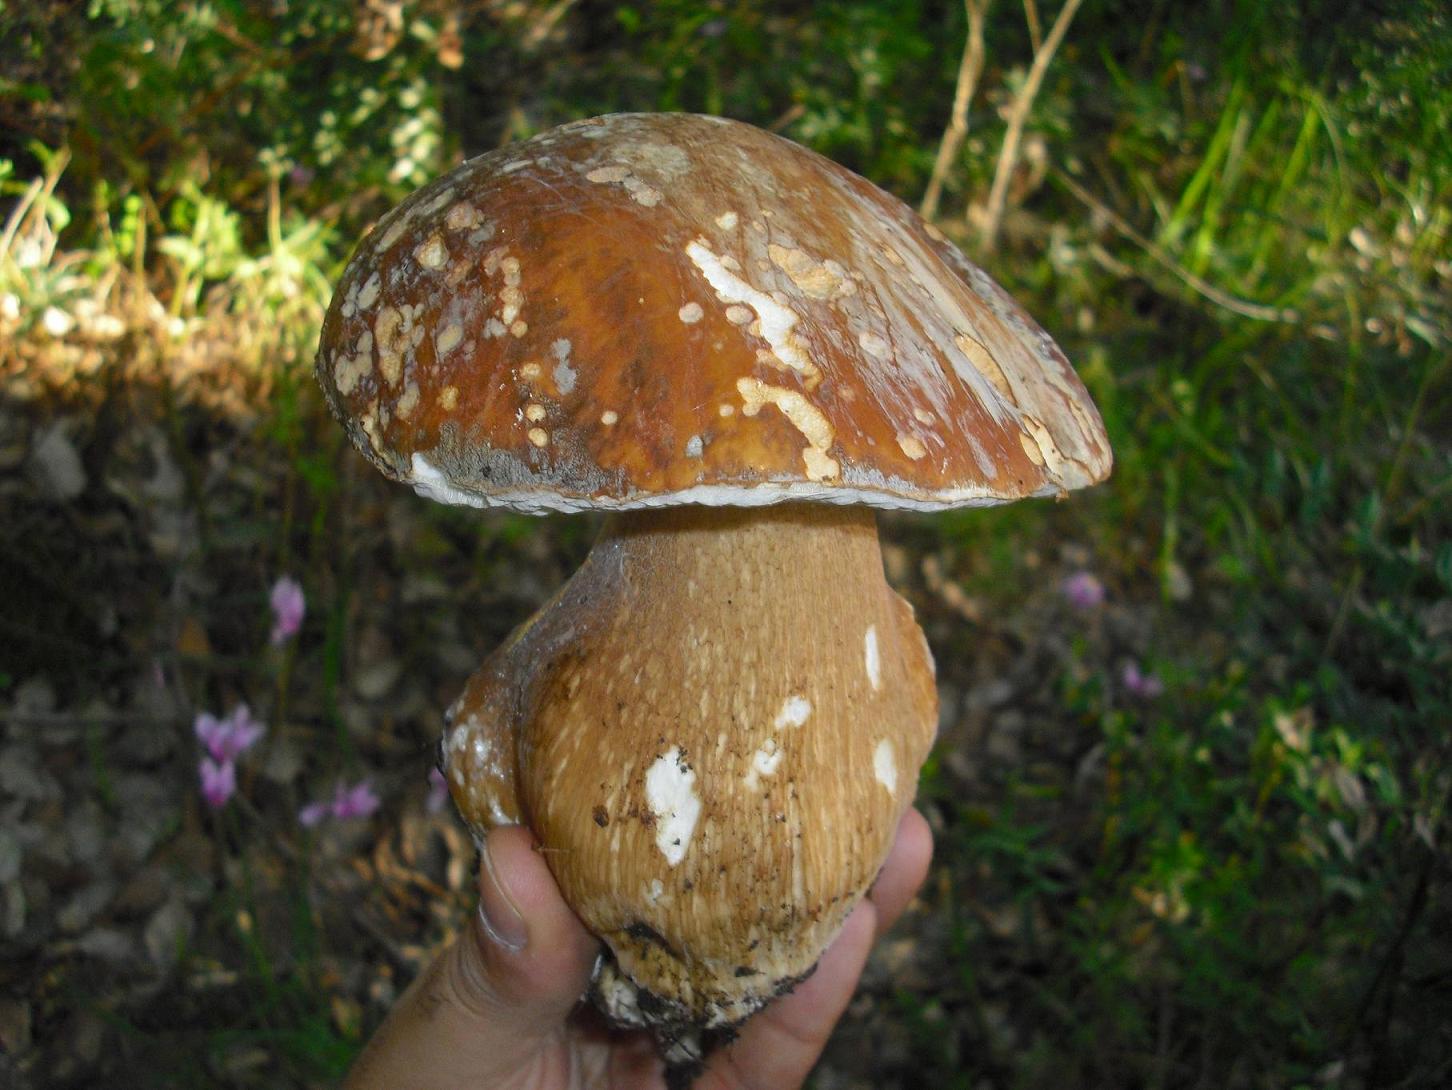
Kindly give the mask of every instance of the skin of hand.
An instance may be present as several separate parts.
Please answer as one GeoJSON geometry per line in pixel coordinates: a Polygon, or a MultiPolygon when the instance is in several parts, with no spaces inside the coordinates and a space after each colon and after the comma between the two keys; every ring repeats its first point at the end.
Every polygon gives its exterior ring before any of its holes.
{"type": "MultiPolygon", "coordinates": [[[[481,857],[479,913],[404,994],[357,1061],[344,1085],[345,1090],[566,1090],[589,1087],[613,1090],[664,1090],[663,1065],[646,1033],[612,1030],[581,1004],[600,945],[568,908],[526,828],[510,827],[490,831],[481,857]]],[[[791,1090],[806,1078],[853,993],[873,943],[900,916],[924,880],[933,850],[927,821],[911,808],[900,822],[893,848],[869,894],[854,911],[809,978],[747,1021],[735,1042],[711,1054],[694,1090],[791,1090]]]]}

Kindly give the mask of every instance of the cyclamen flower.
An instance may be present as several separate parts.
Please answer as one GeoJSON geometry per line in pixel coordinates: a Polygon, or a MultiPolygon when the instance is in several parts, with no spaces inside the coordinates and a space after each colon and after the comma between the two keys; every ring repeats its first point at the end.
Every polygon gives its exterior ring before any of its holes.
{"type": "Polygon", "coordinates": [[[201,784],[201,793],[208,806],[214,810],[222,808],[230,800],[236,789],[235,765],[229,760],[218,762],[204,756],[199,763],[199,773],[201,784]]]}
{"type": "Polygon", "coordinates": [[[274,624],[271,634],[271,643],[278,646],[299,632],[306,609],[305,597],[301,585],[292,578],[285,576],[277,580],[271,591],[270,603],[274,618],[274,624]]]}
{"type": "Polygon", "coordinates": [[[329,817],[339,820],[361,819],[370,815],[382,804],[366,778],[350,788],[339,781],[332,800],[314,802],[302,808],[298,815],[299,822],[310,829],[329,817]]]}
{"type": "Polygon", "coordinates": [[[1061,592],[1071,605],[1078,609],[1089,610],[1102,605],[1106,596],[1105,590],[1101,582],[1092,574],[1086,571],[1080,571],[1063,580],[1060,586],[1061,592]]]}
{"type": "Polygon", "coordinates": [[[266,728],[264,724],[253,718],[247,705],[240,704],[223,720],[205,712],[199,713],[194,723],[195,733],[214,761],[220,764],[230,763],[253,746],[265,734],[266,728]]]}
{"type": "Polygon", "coordinates": [[[1157,676],[1143,673],[1137,663],[1131,661],[1124,666],[1121,673],[1121,681],[1126,691],[1137,697],[1151,699],[1162,694],[1164,690],[1163,684],[1157,676]]]}
{"type": "Polygon", "coordinates": [[[435,766],[430,771],[428,778],[429,792],[426,801],[426,808],[429,813],[437,813],[443,809],[449,798],[449,788],[443,773],[435,766]]]}

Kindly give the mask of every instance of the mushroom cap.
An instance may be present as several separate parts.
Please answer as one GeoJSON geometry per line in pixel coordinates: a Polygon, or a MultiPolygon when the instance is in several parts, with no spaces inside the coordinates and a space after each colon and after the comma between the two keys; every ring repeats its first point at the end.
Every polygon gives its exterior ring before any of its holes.
{"type": "Polygon", "coordinates": [[[902,202],[832,161],[749,125],[697,114],[619,114],[571,123],[465,163],[409,196],[364,239],[345,271],[324,324],[317,369],[327,397],[356,444],[384,472],[443,502],[534,511],[637,508],[688,503],[747,506],[801,499],[919,509],[992,504],[1083,487],[1106,477],[1112,458],[1099,414],[1062,352],[1003,290],[902,202]]]}

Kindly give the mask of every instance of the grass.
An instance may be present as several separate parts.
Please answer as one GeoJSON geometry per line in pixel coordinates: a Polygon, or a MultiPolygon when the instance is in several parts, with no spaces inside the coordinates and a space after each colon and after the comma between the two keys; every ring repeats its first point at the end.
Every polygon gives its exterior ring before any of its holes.
{"type": "MultiPolygon", "coordinates": [[[[1452,1074],[1452,953],[1446,945],[1452,702],[1452,462],[1448,367],[1452,161],[1445,15],[1422,3],[1389,18],[1354,8],[1328,33],[1311,12],[1246,2],[1081,9],[1036,91],[1010,181],[993,271],[1061,340],[1103,411],[1118,460],[1110,485],[1071,502],[885,521],[905,587],[932,635],[952,715],[920,789],[940,845],[920,940],[937,961],[923,986],[873,993],[906,1049],[865,1056],[839,1041],[827,1065],[889,1086],[1426,1086],[1452,1074]],[[1075,612],[1055,588],[1083,568],[1109,588],[1102,610],[1075,612]],[[1162,696],[1136,698],[1123,679],[1129,662],[1163,683],[1162,696]]],[[[789,6],[622,5],[613,14],[528,11],[462,26],[466,44],[500,62],[475,75],[446,64],[444,7],[412,12],[411,31],[365,61],[344,8],[317,0],[275,17],[117,0],[93,16],[0,13],[16,44],[0,94],[49,146],[6,138],[7,227],[0,237],[0,366],[7,412],[38,420],[87,413],[84,451],[93,468],[149,456],[178,474],[143,498],[91,512],[133,526],[102,553],[82,547],[91,529],[27,499],[1,536],[17,613],[0,628],[0,670],[10,688],[46,673],[82,699],[114,692],[154,648],[97,627],[93,600],[113,594],[128,630],[166,629],[166,665],[194,709],[250,698],[304,754],[299,778],[247,784],[249,806],[210,826],[185,809],[178,824],[208,846],[213,887],[178,964],[223,983],[193,990],[181,1020],[106,1008],[126,1066],[180,1087],[207,1063],[237,1085],[309,1085],[337,1075],[392,993],[340,983],[377,939],[327,897],[337,849],[299,836],[290,815],[337,776],[426,764],[430,722],[467,666],[439,661],[437,648],[488,645],[581,556],[588,526],[404,508],[364,474],[323,412],[306,366],[329,288],[360,226],[462,145],[475,149],[580,113],[620,107],[710,109],[777,126],[916,200],[948,116],[967,18],[955,4],[845,5],[820,16],[789,6]],[[265,650],[265,586],[289,571],[310,589],[305,638],[279,653],[265,650]],[[234,43],[300,39],[310,19],[312,50],[335,65],[327,94],[294,94],[287,51],[234,43]],[[391,656],[422,681],[371,704],[357,700],[355,679],[391,656]],[[62,79],[25,62],[62,44],[102,62],[62,79]],[[249,108],[231,121],[192,106],[197,86],[222,87],[249,108]],[[254,868],[259,846],[276,840],[288,862],[254,868]],[[154,448],[126,437],[130,419],[154,423],[154,448]],[[123,108],[105,96],[134,77],[141,91],[123,108]],[[45,106],[85,103],[60,130],[45,106]],[[179,542],[166,538],[164,519],[193,519],[179,542]],[[180,119],[143,137],[146,117],[180,119]]],[[[1002,148],[1002,119],[1034,56],[1021,8],[1002,3],[986,17],[987,59],[942,196],[940,224],[973,254],[1002,148]]],[[[83,741],[102,805],[117,809],[112,735],[97,727],[83,741]]],[[[418,910],[385,930],[442,938],[448,914],[418,910]]],[[[79,1000],[60,991],[42,1007],[55,1020],[79,1000]]]]}

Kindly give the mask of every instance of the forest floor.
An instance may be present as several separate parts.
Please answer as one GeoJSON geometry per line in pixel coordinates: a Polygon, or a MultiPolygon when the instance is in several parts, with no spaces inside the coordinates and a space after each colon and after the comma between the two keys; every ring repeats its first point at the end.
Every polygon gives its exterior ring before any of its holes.
{"type": "MultiPolygon", "coordinates": [[[[105,368],[81,386],[50,387],[34,372],[8,382],[0,408],[0,499],[6,510],[5,636],[13,649],[0,755],[0,916],[7,952],[0,1008],[5,1086],[283,1085],[311,1066],[321,1086],[472,908],[473,845],[450,808],[432,800],[429,779],[443,711],[482,656],[561,583],[588,546],[594,523],[443,511],[375,474],[350,448],[325,440],[337,484],[320,507],[267,422],[238,409],[260,393],[212,373],[192,388],[107,380],[105,368]],[[262,742],[242,759],[235,801],[213,812],[199,793],[195,715],[227,713],[240,702],[269,727],[262,742]],[[383,800],[372,818],[302,826],[299,808],[363,777],[383,800]],[[308,601],[301,633],[280,647],[267,644],[269,584],[279,573],[300,576],[308,601]],[[300,555],[287,556],[288,524],[308,525],[300,555]]],[[[1089,544],[1050,534],[1021,562],[1032,582],[1007,606],[970,597],[955,580],[955,558],[920,517],[882,518],[886,571],[929,633],[939,668],[942,725],[933,788],[921,805],[939,833],[946,819],[936,795],[976,801],[985,816],[1025,766],[1046,772],[1044,818],[1072,829],[1086,820],[1085,793],[1103,789],[1102,747],[1055,700],[1052,682],[1071,666],[1070,641],[1091,634],[1131,650],[1149,639],[1149,621],[1126,587],[1102,605],[1076,609],[1059,588],[1094,561],[1089,544]]],[[[920,1042],[965,982],[952,968],[956,912],[971,912],[994,939],[994,957],[975,968],[973,1013],[1007,1054],[1035,1036],[1006,1001],[1043,922],[1023,917],[1015,891],[986,875],[971,904],[954,904],[954,883],[939,874],[872,958],[860,991],[819,1068],[819,1087],[902,1086],[920,1042]],[[925,1014],[902,1018],[905,996],[925,1014]]],[[[334,427],[307,385],[295,389],[302,435],[324,437],[334,427]]],[[[1077,864],[1065,857],[1053,870],[1069,886],[1077,864]]]]}

